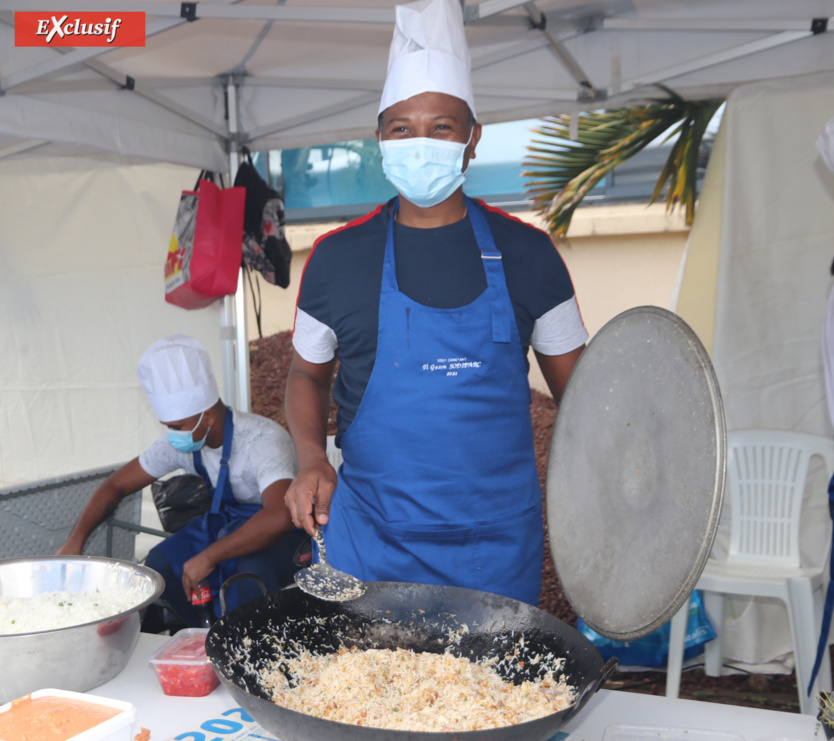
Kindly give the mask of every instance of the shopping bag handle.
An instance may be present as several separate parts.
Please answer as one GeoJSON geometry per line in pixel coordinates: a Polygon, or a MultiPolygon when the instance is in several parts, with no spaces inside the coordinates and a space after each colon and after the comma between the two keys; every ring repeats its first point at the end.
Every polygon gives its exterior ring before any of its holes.
{"type": "Polygon", "coordinates": [[[220,189],[225,187],[223,173],[216,173],[213,171],[201,170],[194,188],[195,192],[199,190],[199,185],[201,180],[208,180],[219,185],[220,189]]]}
{"type": "Polygon", "coordinates": [[[241,150],[241,154],[243,155],[250,166],[254,167],[253,159],[250,150],[246,146],[242,146],[241,150]]]}

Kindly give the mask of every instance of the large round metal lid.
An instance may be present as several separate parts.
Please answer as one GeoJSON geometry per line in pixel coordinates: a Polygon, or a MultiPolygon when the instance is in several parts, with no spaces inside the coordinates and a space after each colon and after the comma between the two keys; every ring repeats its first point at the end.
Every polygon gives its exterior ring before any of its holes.
{"type": "Polygon", "coordinates": [[[575,367],[561,401],[554,426],[547,473],[547,517],[550,547],[559,579],[575,612],[596,632],[618,641],[635,640],[652,632],[671,619],[691,593],[707,559],[716,531],[724,489],[726,433],[719,389],[709,357],[696,335],[682,319],[667,310],[649,306],[627,310],[610,321],[593,337],[575,367]]]}

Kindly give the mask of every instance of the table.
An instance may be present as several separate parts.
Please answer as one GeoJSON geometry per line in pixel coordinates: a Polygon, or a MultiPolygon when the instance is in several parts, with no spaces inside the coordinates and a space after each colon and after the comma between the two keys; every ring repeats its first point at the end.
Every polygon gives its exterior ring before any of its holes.
{"type": "MultiPolygon", "coordinates": [[[[816,721],[812,716],[607,690],[603,689],[596,693],[585,708],[563,730],[569,734],[569,741],[600,741],[606,726],[617,723],[624,723],[682,728],[733,731],[748,741],[814,741],[825,737],[821,734],[815,737],[816,721]]],[[[92,694],[130,702],[137,707],[137,724],[151,731],[151,741],[162,741],[196,727],[202,722],[238,705],[221,685],[209,696],[201,698],[168,697],[164,694],[148,661],[153,652],[167,640],[166,636],[140,634],[139,642],[125,669],[112,680],[90,691],[92,694]]]]}

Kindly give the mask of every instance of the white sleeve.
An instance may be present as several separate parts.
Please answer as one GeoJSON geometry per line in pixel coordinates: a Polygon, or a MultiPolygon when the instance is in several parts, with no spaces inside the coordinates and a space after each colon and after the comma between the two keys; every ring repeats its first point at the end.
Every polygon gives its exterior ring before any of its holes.
{"type": "Polygon", "coordinates": [[[311,363],[326,363],[334,358],[338,344],[335,332],[329,327],[302,310],[297,308],[295,323],[292,340],[293,346],[302,358],[311,363]]]}
{"type": "Polygon", "coordinates": [[[139,456],[139,464],[145,472],[157,479],[179,469],[193,470],[192,458],[190,454],[179,453],[168,443],[167,434],[164,434],[139,456]]]}
{"type": "Polygon", "coordinates": [[[531,337],[531,345],[534,350],[542,354],[551,356],[564,354],[583,346],[586,342],[589,336],[582,320],[576,300],[572,297],[558,305],[537,319],[534,325],[531,337]]]}
{"type": "Polygon", "coordinates": [[[269,485],[280,480],[294,479],[298,471],[297,458],[292,440],[288,432],[283,428],[276,424],[274,429],[269,431],[269,434],[258,437],[255,441],[249,456],[250,464],[257,477],[258,484],[261,494],[269,485]]]}

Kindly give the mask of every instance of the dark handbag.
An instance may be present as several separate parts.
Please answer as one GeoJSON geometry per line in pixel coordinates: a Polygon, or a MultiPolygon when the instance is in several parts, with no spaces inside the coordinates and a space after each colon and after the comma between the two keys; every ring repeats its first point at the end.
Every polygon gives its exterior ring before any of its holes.
{"type": "Polygon", "coordinates": [[[211,506],[212,498],[206,487],[202,477],[192,474],[183,474],[164,480],[156,481],[151,484],[152,497],[158,513],[163,530],[169,533],[175,533],[193,520],[208,512],[211,506]]]}
{"type": "Polygon", "coordinates": [[[285,288],[289,286],[292,251],[285,237],[285,220],[284,201],[280,193],[267,184],[254,166],[250,152],[244,147],[243,152],[246,158],[240,165],[233,186],[245,188],[244,231],[242,257],[244,265],[251,270],[261,273],[267,282],[285,288]]]}

